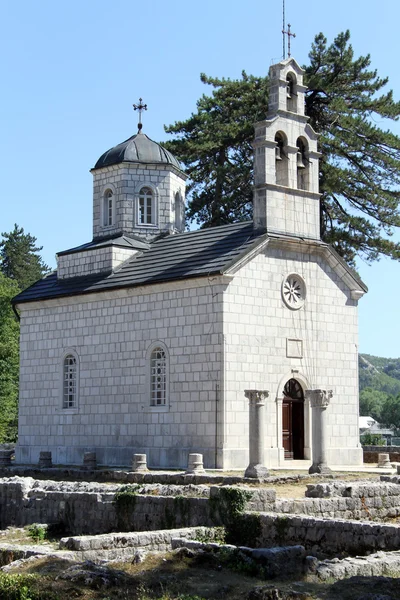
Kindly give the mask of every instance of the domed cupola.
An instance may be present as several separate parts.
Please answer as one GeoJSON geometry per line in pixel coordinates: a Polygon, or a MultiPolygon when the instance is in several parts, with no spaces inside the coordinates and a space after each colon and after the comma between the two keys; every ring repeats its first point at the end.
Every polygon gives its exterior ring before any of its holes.
{"type": "Polygon", "coordinates": [[[159,163],[171,165],[181,170],[181,166],[177,159],[167,150],[157,143],[152,140],[145,134],[140,131],[128,139],[107,151],[99,158],[94,168],[95,169],[118,164],[125,162],[132,163],[157,164],[159,163]]]}
{"type": "MultiPolygon", "coordinates": [[[[184,213],[185,207],[185,183],[186,177],[178,161],[171,153],[142,132],[141,118],[139,118],[138,133],[102,154],[91,171],[94,178],[93,207],[93,240],[122,236],[139,236],[149,242],[160,234],[184,231],[185,225],[184,213]]],[[[141,99],[139,105],[133,107],[139,109],[139,116],[146,108],[141,99]]]]}

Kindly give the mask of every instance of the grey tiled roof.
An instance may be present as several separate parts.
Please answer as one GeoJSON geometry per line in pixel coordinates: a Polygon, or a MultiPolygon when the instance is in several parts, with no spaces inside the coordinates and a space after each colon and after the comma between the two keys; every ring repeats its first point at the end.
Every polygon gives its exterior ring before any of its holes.
{"type": "MultiPolygon", "coordinates": [[[[263,236],[254,233],[252,221],[165,236],[153,242],[148,250],[142,251],[113,273],[108,275],[96,275],[58,280],[56,272],[52,273],[34,284],[14,298],[13,304],[20,303],[127,287],[141,286],[157,283],[218,274],[222,274],[233,263],[261,241],[263,236]]],[[[85,245],[73,250],[83,249],[91,245],[85,245]]]]}
{"type": "Polygon", "coordinates": [[[64,251],[56,253],[60,256],[86,251],[86,250],[110,246],[112,246],[137,249],[141,250],[150,248],[150,245],[142,240],[135,238],[122,235],[122,236],[115,238],[98,239],[64,251]]]}

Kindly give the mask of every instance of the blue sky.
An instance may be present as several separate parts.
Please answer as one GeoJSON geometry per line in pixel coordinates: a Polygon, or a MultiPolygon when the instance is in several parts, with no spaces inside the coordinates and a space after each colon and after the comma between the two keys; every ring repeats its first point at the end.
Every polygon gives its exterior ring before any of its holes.
{"type": "MultiPolygon", "coordinates": [[[[144,131],[155,140],[167,139],[162,125],[185,119],[195,108],[196,101],[207,89],[199,80],[199,73],[235,78],[244,70],[255,75],[267,75],[269,65],[282,57],[282,0],[204,0],[200,3],[187,0],[110,1],[98,0],[19,1],[3,0],[0,4],[2,35],[0,39],[2,93],[0,101],[0,155],[2,192],[0,231],[11,231],[15,222],[37,237],[46,263],[55,268],[55,252],[91,240],[92,178],[89,170],[103,152],[136,132],[137,116],[131,106],[141,95],[150,108],[144,116],[144,131]]],[[[396,99],[400,99],[400,72],[398,68],[398,36],[393,30],[400,17],[400,3],[396,0],[337,0],[333,3],[310,0],[306,3],[286,0],[286,15],[297,37],[292,43],[292,54],[300,64],[305,64],[313,37],[321,30],[330,41],[341,31],[350,28],[355,55],[370,53],[373,67],[383,76],[388,76],[396,99]]],[[[360,302],[360,351],[385,356],[400,357],[398,303],[400,292],[400,263],[383,259],[370,267],[361,262],[358,270],[371,291],[360,302]]],[[[391,128],[400,135],[400,124],[394,123],[391,128]]]]}

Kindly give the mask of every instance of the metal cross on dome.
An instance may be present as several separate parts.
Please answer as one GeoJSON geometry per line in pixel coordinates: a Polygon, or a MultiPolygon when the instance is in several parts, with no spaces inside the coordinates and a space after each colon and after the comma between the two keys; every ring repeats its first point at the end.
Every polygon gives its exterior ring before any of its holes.
{"type": "Polygon", "coordinates": [[[138,110],[139,112],[138,132],[139,134],[143,126],[141,120],[142,111],[147,110],[147,104],[143,104],[143,102],[142,98],[139,98],[139,105],[133,104],[133,107],[135,111],[138,110]]]}

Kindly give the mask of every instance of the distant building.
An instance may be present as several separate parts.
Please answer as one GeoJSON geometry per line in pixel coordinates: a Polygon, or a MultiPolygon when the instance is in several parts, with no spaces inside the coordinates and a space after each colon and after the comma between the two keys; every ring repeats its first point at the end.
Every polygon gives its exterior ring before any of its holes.
{"type": "Polygon", "coordinates": [[[377,421],[370,416],[360,416],[359,419],[359,426],[360,434],[361,434],[370,429],[372,426],[377,424],[377,421]]]}
{"type": "Polygon", "coordinates": [[[386,428],[378,422],[371,417],[366,417],[360,416],[359,418],[360,436],[367,434],[379,435],[385,440],[388,445],[390,445],[393,437],[395,436],[395,432],[393,428],[386,428]]]}

